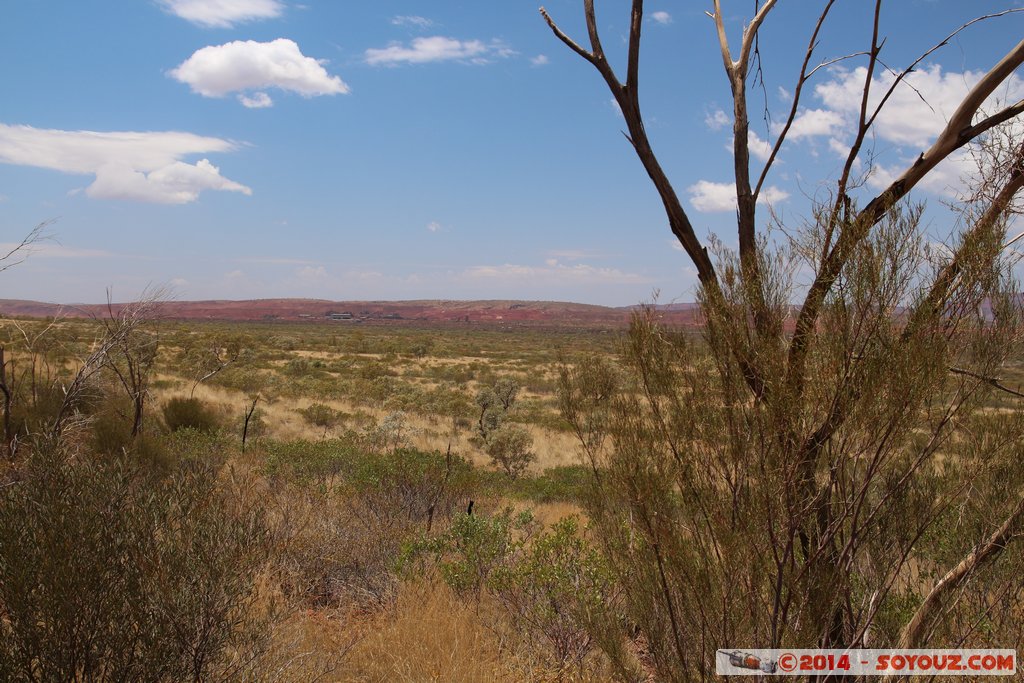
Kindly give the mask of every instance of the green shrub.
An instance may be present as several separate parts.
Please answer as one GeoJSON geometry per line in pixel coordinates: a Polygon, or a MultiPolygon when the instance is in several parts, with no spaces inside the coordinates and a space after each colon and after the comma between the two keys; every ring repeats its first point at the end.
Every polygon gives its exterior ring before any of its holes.
{"type": "Polygon", "coordinates": [[[317,442],[299,440],[287,442],[269,441],[262,446],[267,455],[262,470],[271,479],[299,485],[312,485],[322,488],[332,487],[342,477],[351,474],[360,455],[359,439],[354,434],[348,433],[341,438],[324,440],[317,442]]]}
{"type": "Polygon", "coordinates": [[[447,531],[434,537],[423,537],[406,547],[402,557],[402,564],[406,569],[421,568],[424,558],[433,558],[446,584],[459,594],[479,596],[487,585],[491,574],[501,567],[511,563],[535,529],[535,524],[531,510],[515,513],[509,507],[492,516],[465,514],[456,515],[447,531]]]}
{"type": "Polygon", "coordinates": [[[514,479],[523,474],[536,457],[532,451],[533,443],[532,435],[524,428],[514,425],[504,425],[489,434],[485,448],[494,465],[500,467],[509,476],[514,479]]]}
{"type": "Polygon", "coordinates": [[[193,429],[203,432],[213,432],[219,427],[219,418],[214,409],[197,398],[172,398],[163,407],[163,413],[164,421],[168,429],[173,432],[185,428],[193,429]]]}
{"type": "Polygon", "coordinates": [[[467,501],[475,481],[471,464],[457,454],[400,448],[380,454],[369,454],[357,460],[349,482],[353,490],[372,511],[375,516],[418,523],[449,517],[467,501]]]}
{"type": "Polygon", "coordinates": [[[581,503],[585,501],[592,481],[593,473],[589,468],[577,465],[549,468],[539,475],[520,477],[510,485],[505,486],[504,490],[509,494],[541,503],[560,502],[570,502],[581,503]]]}
{"type": "Polygon", "coordinates": [[[345,416],[343,412],[336,410],[325,404],[317,402],[297,411],[302,415],[304,419],[309,425],[324,429],[324,438],[331,429],[341,424],[345,416]]]}
{"type": "Polygon", "coordinates": [[[401,551],[414,537],[430,529],[435,520],[448,518],[464,504],[473,481],[471,465],[456,455],[400,450],[381,455],[350,452],[344,463],[330,458],[328,449],[321,448],[331,441],[314,444],[302,442],[301,450],[294,444],[281,445],[280,456],[289,455],[292,466],[304,456],[307,463],[316,454],[324,461],[337,465],[335,486],[308,487],[286,493],[282,508],[294,510],[280,516],[289,523],[281,532],[280,574],[286,594],[310,606],[335,606],[346,601],[377,608],[391,597],[396,583],[395,566],[401,551]]]}
{"type": "Polygon", "coordinates": [[[215,468],[180,468],[163,478],[130,457],[66,457],[58,452],[35,452],[16,483],[0,486],[0,668],[0,681],[147,681],[208,680],[225,676],[230,657],[254,651],[263,636],[263,622],[253,616],[254,579],[267,557],[267,537],[262,512],[219,487],[215,468]]]}
{"type": "Polygon", "coordinates": [[[577,518],[571,516],[558,521],[547,531],[536,537],[514,561],[498,566],[488,578],[487,584],[511,615],[514,624],[530,641],[545,643],[555,662],[561,667],[571,664],[579,666],[593,646],[589,625],[593,617],[611,597],[613,585],[611,574],[596,550],[590,547],[579,531],[577,518]]]}

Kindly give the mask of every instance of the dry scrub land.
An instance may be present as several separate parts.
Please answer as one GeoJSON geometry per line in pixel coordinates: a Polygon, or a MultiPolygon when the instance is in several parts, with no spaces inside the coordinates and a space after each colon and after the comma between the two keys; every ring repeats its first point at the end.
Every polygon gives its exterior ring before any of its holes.
{"type": "MultiPolygon", "coordinates": [[[[2,473],[6,482],[40,473],[122,491],[127,502],[113,514],[100,500],[75,504],[77,517],[68,529],[52,531],[54,510],[65,503],[24,485],[26,498],[4,500],[8,520],[35,495],[41,515],[0,540],[4,552],[23,542],[43,554],[76,537],[96,533],[106,515],[118,515],[118,534],[133,538],[132,517],[147,505],[122,490],[180,486],[194,504],[216,499],[224,518],[187,520],[181,533],[206,535],[207,546],[190,541],[162,551],[179,557],[184,585],[142,572],[128,590],[152,591],[153,610],[177,609],[186,631],[208,629],[208,639],[167,635],[159,656],[204,680],[373,681],[604,680],[607,669],[582,625],[581,599],[604,600],[612,590],[585,538],[579,503],[586,479],[576,438],[558,414],[558,368],[583,356],[613,355],[621,333],[614,330],[326,324],[148,322],[133,333],[129,347],[89,380],[59,459],[39,461],[45,447],[30,436],[46,431],[61,392],[95,348],[102,329],[94,320],[5,320],[3,326],[14,430],[26,435],[2,473]],[[522,466],[502,468],[491,444],[506,430],[527,435],[515,454],[522,466]],[[131,435],[136,405],[122,380],[136,372],[142,380],[143,417],[138,435],[131,435]],[[160,595],[181,590],[205,595],[196,604],[164,604],[160,595]]],[[[0,624],[18,640],[0,672],[17,679],[24,658],[53,659],[45,644],[51,626],[86,627],[67,611],[94,609],[88,619],[131,622],[129,604],[102,614],[102,567],[117,552],[100,541],[84,544],[86,557],[57,559],[83,583],[68,587],[52,575],[21,576],[57,596],[62,605],[19,604],[8,594],[0,604],[0,624]],[[19,619],[47,625],[27,629],[19,619]]],[[[69,635],[61,646],[89,657],[126,644],[96,628],[91,636],[69,635]]]]}

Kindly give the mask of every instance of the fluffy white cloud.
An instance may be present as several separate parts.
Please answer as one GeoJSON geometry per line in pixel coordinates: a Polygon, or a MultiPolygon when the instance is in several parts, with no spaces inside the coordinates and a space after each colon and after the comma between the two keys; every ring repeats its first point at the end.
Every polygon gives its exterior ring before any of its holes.
{"type": "MultiPolygon", "coordinates": [[[[793,123],[787,135],[787,139],[794,140],[805,137],[828,135],[836,135],[843,130],[845,123],[843,116],[836,112],[825,109],[802,110],[794,119],[793,123]]],[[[781,124],[777,124],[780,129],[781,124]]]]}
{"type": "MultiPolygon", "coordinates": [[[[894,91],[876,120],[873,130],[878,139],[895,147],[900,160],[894,163],[879,163],[872,170],[867,182],[874,188],[885,187],[916,158],[917,154],[931,145],[963,98],[982,76],[982,72],[944,72],[939,65],[930,65],[910,74],[894,91]]],[[[862,67],[853,70],[833,69],[830,79],[816,86],[815,94],[829,109],[828,113],[845,121],[844,128],[852,132],[859,112],[866,69],[862,67]]],[[[974,172],[973,163],[965,150],[952,155],[925,178],[921,185],[924,190],[955,197],[964,187],[960,179],[974,172]]],[[[869,100],[869,111],[873,109],[894,82],[895,76],[887,70],[873,78],[869,100]]],[[[1005,86],[996,93],[1000,100],[1014,102],[1024,97],[1024,80],[1012,74],[1005,86]]],[[[840,135],[838,126],[825,131],[816,131],[812,134],[830,135],[829,147],[838,154],[848,153],[849,141],[840,135]]],[[[997,105],[994,97],[985,103],[985,109],[994,110],[997,105]]]]}
{"type": "MultiPolygon", "coordinates": [[[[686,189],[690,195],[690,201],[694,208],[702,212],[713,212],[734,211],[737,205],[735,184],[729,183],[718,183],[702,180],[686,189]]],[[[789,197],[788,193],[774,186],[768,186],[762,188],[758,198],[758,204],[773,204],[783,201],[789,197]]]]}
{"type": "Polygon", "coordinates": [[[439,222],[435,221],[431,221],[426,225],[428,232],[435,233],[440,231],[444,228],[439,222]]]}
{"type": "Polygon", "coordinates": [[[718,131],[731,124],[732,120],[722,109],[716,109],[715,111],[707,113],[705,117],[705,123],[708,128],[713,131],[718,131]]]}
{"type": "Polygon", "coordinates": [[[394,25],[401,25],[412,26],[423,29],[433,26],[435,22],[425,17],[413,15],[400,15],[392,18],[390,22],[394,25]]]}
{"type": "MultiPolygon", "coordinates": [[[[943,72],[939,65],[931,65],[912,73],[895,90],[876,121],[874,130],[883,139],[889,142],[921,148],[927,147],[940,131],[963,98],[982,76],[982,72],[943,72]]],[[[866,69],[862,67],[850,71],[836,70],[832,72],[832,79],[816,86],[815,94],[832,109],[852,121],[859,112],[866,69]]],[[[869,101],[869,110],[873,109],[895,80],[893,73],[886,71],[873,79],[869,101]]],[[[1009,81],[1011,102],[1018,99],[1022,89],[1020,79],[1014,76],[1009,81]]]]}
{"type": "Polygon", "coordinates": [[[603,268],[581,263],[573,264],[564,264],[554,258],[548,258],[542,266],[509,264],[473,266],[462,272],[462,276],[471,280],[480,280],[549,285],[554,284],[641,284],[651,282],[647,277],[613,268],[603,268]]]}
{"type": "Polygon", "coordinates": [[[370,48],[365,51],[364,57],[367,64],[381,66],[393,66],[401,64],[415,64],[446,61],[467,61],[475,63],[487,63],[492,56],[506,57],[516,54],[501,41],[484,42],[479,40],[470,40],[464,41],[442,36],[431,36],[414,38],[409,45],[394,43],[385,48],[370,48]]]}
{"type": "Polygon", "coordinates": [[[222,97],[231,93],[239,93],[239,100],[247,107],[271,107],[272,101],[263,89],[274,88],[297,93],[305,97],[349,93],[349,88],[339,77],[328,74],[320,61],[303,55],[295,41],[281,38],[269,42],[235,41],[217,46],[208,46],[198,50],[180,65],[169,72],[169,76],[189,85],[192,91],[207,97],[222,97]],[[255,91],[251,97],[246,95],[246,91],[255,91]]]}
{"type": "Polygon", "coordinates": [[[160,5],[171,13],[200,26],[214,28],[228,28],[237,23],[255,20],[275,18],[283,14],[284,4],[278,0],[159,0],[160,5]]]}
{"type": "Polygon", "coordinates": [[[273,100],[267,93],[260,91],[254,93],[251,97],[244,94],[239,94],[238,99],[241,104],[247,108],[267,108],[273,106],[273,100]]]}
{"type": "MultiPolygon", "coordinates": [[[[759,137],[757,133],[752,130],[748,130],[748,151],[750,155],[759,160],[765,162],[771,157],[772,145],[759,137]]],[[[730,137],[725,147],[731,154],[734,150],[733,139],[730,137]]]]}
{"type": "Polygon", "coordinates": [[[758,136],[756,132],[752,131],[748,131],[748,148],[751,155],[761,161],[767,161],[771,155],[772,145],[758,136]]]}
{"type": "Polygon", "coordinates": [[[105,132],[53,130],[0,124],[0,163],[46,168],[72,174],[95,175],[95,181],[84,190],[89,197],[179,204],[194,201],[203,190],[235,191],[250,195],[250,188],[221,176],[218,168],[204,158],[193,164],[183,162],[182,158],[190,155],[232,151],[237,147],[231,141],[181,132],[105,132]]]}
{"type": "Polygon", "coordinates": [[[538,67],[546,65],[549,63],[549,59],[546,55],[542,54],[538,54],[530,59],[531,65],[538,67]]]}
{"type": "Polygon", "coordinates": [[[668,12],[664,11],[656,11],[651,14],[651,18],[655,21],[660,24],[665,25],[672,23],[672,17],[668,12]]]}

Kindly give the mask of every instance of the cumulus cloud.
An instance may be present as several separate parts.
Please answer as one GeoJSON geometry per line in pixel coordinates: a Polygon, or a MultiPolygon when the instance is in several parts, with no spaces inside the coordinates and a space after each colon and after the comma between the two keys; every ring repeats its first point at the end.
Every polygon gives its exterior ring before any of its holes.
{"type": "Polygon", "coordinates": [[[129,200],[160,203],[181,204],[195,201],[203,190],[233,191],[251,195],[250,188],[223,177],[218,168],[205,158],[191,164],[181,160],[191,155],[233,151],[237,145],[229,141],[182,132],[107,132],[55,130],[0,124],[0,163],[46,168],[72,174],[95,175],[94,181],[84,192],[92,198],[129,200]]]}
{"type": "Polygon", "coordinates": [[[431,36],[414,38],[409,45],[394,42],[385,48],[370,48],[365,51],[364,58],[367,64],[378,66],[396,66],[402,64],[416,64],[449,61],[465,61],[473,63],[487,63],[493,57],[507,57],[515,54],[507,45],[497,40],[486,43],[480,40],[462,40],[441,36],[431,36]]]}
{"type": "Polygon", "coordinates": [[[442,225],[436,221],[431,221],[426,226],[428,231],[432,233],[437,233],[443,229],[442,225]]]}
{"type": "Polygon", "coordinates": [[[158,0],[160,5],[167,11],[177,16],[200,26],[210,28],[228,28],[238,23],[256,20],[275,18],[283,14],[284,4],[278,0],[158,0]]]}
{"type": "MultiPolygon", "coordinates": [[[[690,195],[690,201],[694,208],[702,212],[713,212],[734,211],[737,205],[735,184],[729,183],[718,183],[702,180],[686,189],[690,195]]],[[[774,204],[785,200],[789,197],[788,193],[774,186],[763,187],[758,197],[758,204],[774,204]]]]}
{"type": "Polygon", "coordinates": [[[771,155],[772,145],[768,142],[762,139],[753,131],[748,131],[748,144],[749,152],[756,158],[761,161],[767,161],[771,155]]]}
{"type": "Polygon", "coordinates": [[[672,17],[668,12],[664,11],[656,11],[651,14],[651,18],[658,23],[663,25],[667,25],[672,23],[672,17]]]}
{"type": "Polygon", "coordinates": [[[542,54],[538,54],[530,59],[531,65],[537,67],[546,65],[549,63],[549,59],[546,55],[542,54]]]}
{"type": "MultiPolygon", "coordinates": [[[[757,133],[748,129],[748,150],[751,156],[761,161],[765,162],[769,159],[772,149],[772,145],[759,137],[757,133]]],[[[731,138],[726,147],[733,152],[733,142],[731,138]]]]}
{"type": "Polygon", "coordinates": [[[238,98],[245,107],[255,108],[272,106],[272,99],[262,90],[272,88],[296,93],[308,98],[323,95],[348,94],[349,88],[339,77],[330,75],[320,61],[303,55],[295,42],[289,39],[281,38],[268,42],[234,41],[221,45],[201,48],[169,73],[171,77],[190,86],[191,91],[206,97],[222,97],[231,93],[239,93],[238,98]]]}
{"type": "Polygon", "coordinates": [[[463,276],[472,280],[480,280],[527,283],[531,285],[544,284],[639,284],[651,282],[647,277],[613,268],[603,268],[581,263],[571,264],[564,264],[555,258],[548,258],[542,266],[513,264],[473,266],[463,271],[463,276]]]}
{"type": "MultiPolygon", "coordinates": [[[[875,188],[885,187],[924,150],[931,145],[963,98],[984,74],[980,71],[946,72],[938,65],[928,65],[910,74],[895,90],[877,118],[873,128],[876,139],[894,146],[900,159],[899,163],[874,167],[868,181],[875,188]]],[[[866,69],[862,67],[853,70],[833,69],[830,79],[816,86],[815,95],[828,107],[827,114],[845,122],[843,129],[839,126],[815,130],[809,134],[830,136],[829,147],[838,154],[848,151],[849,141],[840,134],[840,130],[853,130],[859,112],[866,69]]],[[[963,150],[952,155],[925,178],[921,185],[924,189],[955,197],[962,188],[961,178],[974,170],[967,151],[963,150]]],[[[895,81],[895,74],[884,72],[873,78],[868,105],[871,111],[895,81]]],[[[996,95],[1000,100],[1014,102],[1024,97],[1024,80],[1012,74],[1006,84],[996,95]]],[[[984,106],[991,111],[997,106],[994,96],[984,106]]]]}
{"type": "Polygon", "coordinates": [[[718,131],[731,124],[732,122],[731,118],[721,109],[717,109],[712,112],[707,113],[705,117],[705,123],[708,128],[713,131],[718,131]]]}
{"type": "Polygon", "coordinates": [[[267,93],[260,91],[254,93],[251,97],[244,94],[239,94],[238,98],[240,103],[247,108],[267,108],[273,106],[273,100],[267,93]]]}
{"type": "Polygon", "coordinates": [[[787,139],[793,140],[815,136],[834,135],[840,133],[845,125],[844,117],[837,112],[824,109],[811,109],[798,112],[787,135],[787,139]]]}
{"type": "Polygon", "coordinates": [[[400,15],[392,18],[391,21],[392,25],[409,26],[424,29],[433,26],[435,22],[425,17],[413,15],[400,15]]]}

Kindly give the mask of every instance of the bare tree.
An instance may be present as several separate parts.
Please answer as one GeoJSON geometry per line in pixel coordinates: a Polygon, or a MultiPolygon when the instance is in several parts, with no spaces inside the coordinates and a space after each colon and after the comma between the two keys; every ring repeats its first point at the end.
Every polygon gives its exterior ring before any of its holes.
{"type": "Polygon", "coordinates": [[[60,387],[64,397],[50,426],[50,437],[57,443],[67,427],[69,419],[75,416],[81,403],[89,394],[92,378],[105,369],[109,369],[117,378],[132,401],[134,411],[131,436],[136,437],[141,432],[149,375],[155,356],[155,342],[142,331],[142,326],[152,318],[159,303],[164,297],[164,289],[145,290],[136,302],[118,306],[108,303],[107,316],[100,321],[102,333],[93,344],[89,355],[81,360],[79,368],[71,380],[60,387]]]}
{"type": "MultiPolygon", "coordinates": [[[[593,388],[608,386],[598,367],[582,365],[563,374],[563,409],[595,466],[597,490],[590,511],[613,565],[629,585],[630,618],[650,648],[652,663],[666,680],[703,679],[714,672],[714,649],[740,642],[769,646],[964,643],[978,637],[977,623],[997,624],[1006,638],[1019,626],[1007,615],[999,622],[992,595],[1017,595],[1024,587],[1006,566],[996,566],[1024,525],[1024,470],[1011,464],[1021,454],[1011,434],[1020,435],[1020,419],[995,417],[983,409],[1005,385],[996,376],[1017,337],[1019,307],[1008,271],[1006,231],[1024,180],[1023,100],[988,112],[983,108],[1024,62],[1024,40],[1015,45],[972,86],[933,143],[877,194],[863,198],[855,172],[883,108],[921,62],[963,30],[1017,10],[987,15],[961,26],[893,76],[883,92],[872,92],[883,64],[882,0],[876,0],[864,51],[838,58],[819,59],[820,36],[836,2],[826,0],[813,22],[788,111],[761,172],[751,171],[748,103],[751,68],[760,66],[759,32],[778,4],[775,0],[759,2],[737,45],[729,42],[720,0],[713,0],[709,15],[731,92],[738,254],[702,243],[651,145],[640,108],[639,86],[643,1],[632,1],[624,80],[613,70],[602,45],[593,0],[583,0],[589,47],[576,43],[542,8],[540,12],[557,38],[597,70],[623,112],[628,140],[661,197],[670,228],[697,271],[706,326],[702,345],[660,327],[651,311],[636,318],[625,352],[637,389],[598,396],[593,388]],[[758,216],[758,201],[798,114],[806,84],[827,65],[858,58],[866,71],[851,146],[830,194],[798,228],[758,216]],[[949,255],[930,251],[920,206],[909,195],[941,162],[966,148],[981,161],[969,193],[956,206],[957,236],[949,255]],[[793,271],[801,265],[814,273],[796,306],[793,271]],[[793,239],[777,245],[765,235],[772,222],[793,239]]],[[[627,668],[617,632],[598,635],[623,669],[627,668]]]]}
{"type": "MultiPolygon", "coordinates": [[[[8,361],[5,357],[5,348],[0,344],[0,391],[3,395],[3,415],[4,449],[9,459],[15,459],[17,450],[17,434],[12,425],[12,409],[14,401],[14,381],[13,360],[9,361],[11,365],[11,371],[8,375],[8,361]]],[[[18,243],[9,248],[7,252],[0,256],[0,273],[10,268],[23,262],[33,245],[50,237],[45,231],[52,221],[45,221],[38,224],[18,243]]],[[[32,369],[33,393],[35,388],[36,355],[30,342],[32,369]]],[[[27,342],[29,341],[24,329],[14,323],[27,342]]],[[[37,341],[45,334],[41,334],[36,337],[37,341]]]]}

